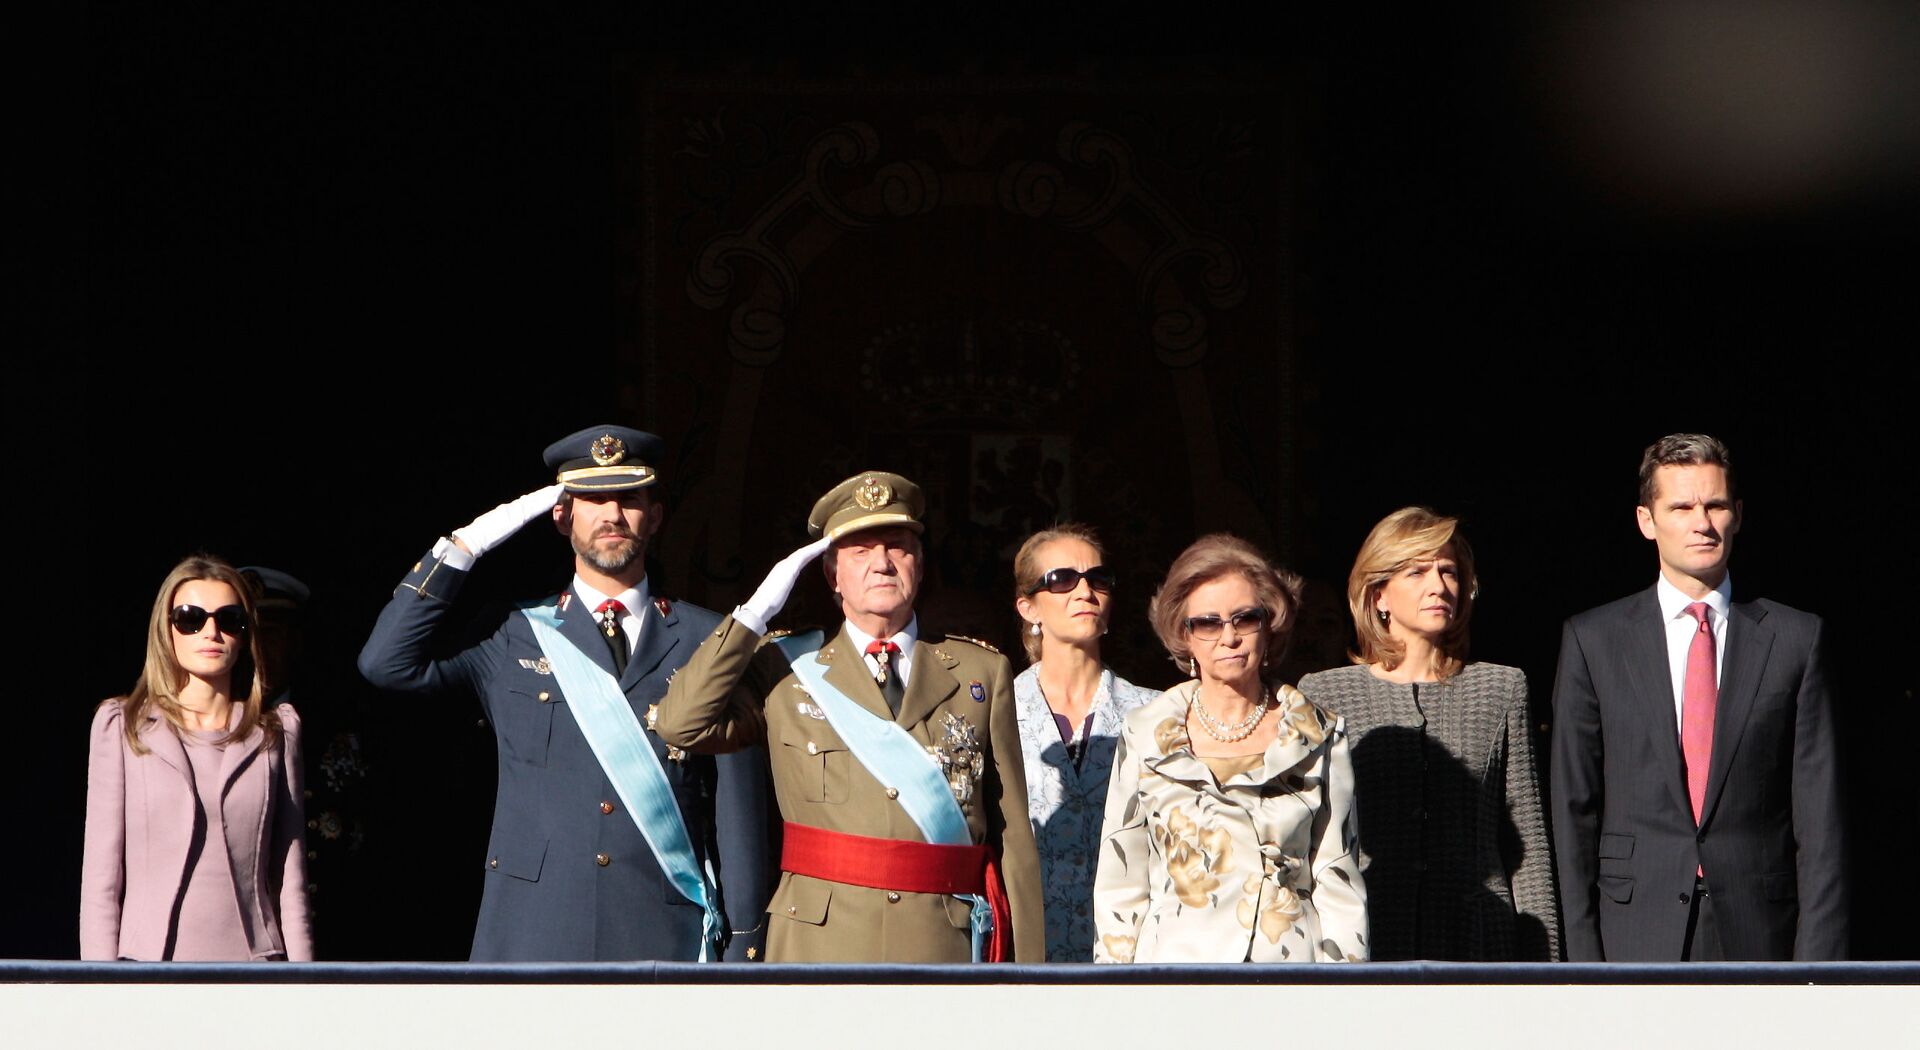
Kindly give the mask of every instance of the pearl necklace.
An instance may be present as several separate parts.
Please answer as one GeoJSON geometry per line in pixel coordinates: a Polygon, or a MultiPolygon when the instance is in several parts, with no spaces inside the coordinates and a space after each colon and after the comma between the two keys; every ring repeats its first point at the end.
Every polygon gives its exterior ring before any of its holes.
{"type": "Polygon", "coordinates": [[[1250,736],[1263,718],[1273,696],[1272,691],[1263,689],[1261,698],[1250,713],[1242,720],[1230,726],[1213,717],[1200,701],[1200,692],[1196,689],[1189,707],[1197,714],[1199,723],[1204,731],[1216,740],[1225,743],[1237,742],[1250,736]]]}

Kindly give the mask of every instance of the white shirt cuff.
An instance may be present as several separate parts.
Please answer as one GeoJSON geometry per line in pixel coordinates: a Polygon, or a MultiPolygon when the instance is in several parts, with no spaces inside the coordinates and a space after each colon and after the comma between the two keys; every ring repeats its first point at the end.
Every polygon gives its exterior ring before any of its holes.
{"type": "Polygon", "coordinates": [[[758,615],[744,606],[736,606],[732,614],[733,619],[739,624],[757,635],[766,635],[768,624],[758,615]]]}
{"type": "Polygon", "coordinates": [[[432,555],[448,568],[464,571],[469,570],[476,560],[475,555],[464,549],[447,537],[441,537],[432,548],[432,555]]]}

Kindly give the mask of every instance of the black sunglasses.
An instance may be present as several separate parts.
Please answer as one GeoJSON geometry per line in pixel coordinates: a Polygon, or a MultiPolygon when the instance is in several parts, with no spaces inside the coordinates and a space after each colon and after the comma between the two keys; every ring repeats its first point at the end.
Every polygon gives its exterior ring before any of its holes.
{"type": "Polygon", "coordinates": [[[1043,590],[1056,594],[1068,594],[1077,587],[1080,580],[1084,578],[1093,590],[1102,593],[1110,593],[1115,586],[1116,578],[1113,572],[1105,566],[1096,566],[1084,571],[1066,567],[1052,569],[1043,574],[1035,585],[1026,593],[1030,596],[1043,590]]]}
{"type": "Polygon", "coordinates": [[[1236,636],[1247,635],[1264,628],[1271,618],[1271,612],[1262,606],[1236,611],[1224,620],[1218,614],[1186,618],[1185,623],[1186,629],[1192,637],[1203,640],[1214,640],[1220,638],[1224,628],[1230,625],[1236,636]]]}
{"type": "Polygon", "coordinates": [[[201,631],[209,618],[213,620],[220,632],[229,635],[242,634],[248,627],[245,611],[241,605],[233,604],[211,611],[192,605],[174,606],[169,615],[169,620],[174,629],[184,635],[195,635],[201,631]]]}

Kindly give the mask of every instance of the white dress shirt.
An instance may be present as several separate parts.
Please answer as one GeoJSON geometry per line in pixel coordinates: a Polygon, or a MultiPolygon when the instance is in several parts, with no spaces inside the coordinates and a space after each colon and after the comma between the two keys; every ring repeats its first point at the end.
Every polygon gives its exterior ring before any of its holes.
{"type": "MultiPolygon", "coordinates": [[[[1656,595],[1662,616],[1669,660],[1676,728],[1682,724],[1685,678],[1692,639],[1698,628],[1698,621],[1685,610],[1697,600],[1686,595],[1661,575],[1656,586],[1656,595]]],[[[1730,572],[1715,590],[1699,600],[1707,603],[1715,647],[1716,689],[1723,678],[1724,659],[1731,590],[1730,572]]]]}
{"type": "Polygon", "coordinates": [[[642,628],[644,622],[639,613],[650,600],[650,588],[648,580],[644,577],[637,587],[630,588],[616,595],[606,595],[587,584],[576,574],[572,583],[572,588],[578,598],[583,601],[588,612],[592,613],[610,598],[620,601],[624,609],[619,619],[620,626],[627,637],[629,654],[637,652],[642,628]]]}
{"type": "MultiPolygon", "coordinates": [[[[898,676],[903,690],[909,684],[915,642],[917,638],[917,614],[902,631],[887,639],[899,647],[899,653],[891,658],[890,673],[898,676]]],[[[880,666],[874,656],[865,654],[866,648],[874,639],[847,620],[845,624],[846,633],[858,652],[862,653],[870,673],[876,677],[880,666]]]]}

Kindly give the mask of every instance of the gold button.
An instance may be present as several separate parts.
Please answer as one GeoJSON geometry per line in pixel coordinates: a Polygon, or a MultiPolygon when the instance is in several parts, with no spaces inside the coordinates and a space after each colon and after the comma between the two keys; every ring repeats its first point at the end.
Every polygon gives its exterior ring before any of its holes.
{"type": "Polygon", "coordinates": [[[805,747],[809,755],[818,755],[818,749],[816,743],[810,740],[805,747]]]}
{"type": "Polygon", "coordinates": [[[610,865],[611,859],[607,853],[602,852],[595,855],[595,860],[598,865],[604,867],[610,865]]]}
{"type": "Polygon", "coordinates": [[[894,800],[898,798],[898,790],[892,787],[888,787],[885,792],[886,796],[889,800],[894,800]]]}
{"type": "Polygon", "coordinates": [[[537,699],[541,702],[548,702],[550,699],[550,693],[547,691],[543,691],[538,694],[537,699]]]}
{"type": "Polygon", "coordinates": [[[488,865],[490,869],[497,869],[499,866],[499,862],[497,857],[489,858],[488,865]]]}
{"type": "Polygon", "coordinates": [[[898,903],[901,899],[901,895],[895,891],[889,891],[887,894],[887,899],[889,903],[898,903]]]}
{"type": "Polygon", "coordinates": [[[786,908],[786,913],[791,916],[797,914],[797,908],[794,906],[790,906],[786,908]]]}
{"type": "Polygon", "coordinates": [[[417,561],[414,565],[412,571],[416,572],[420,571],[421,567],[421,562],[417,561]]]}
{"type": "Polygon", "coordinates": [[[604,814],[610,814],[614,812],[615,806],[609,801],[603,800],[599,805],[600,811],[604,814]]]}

